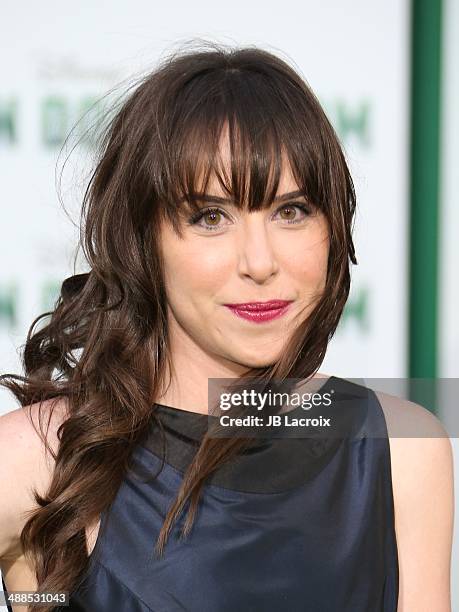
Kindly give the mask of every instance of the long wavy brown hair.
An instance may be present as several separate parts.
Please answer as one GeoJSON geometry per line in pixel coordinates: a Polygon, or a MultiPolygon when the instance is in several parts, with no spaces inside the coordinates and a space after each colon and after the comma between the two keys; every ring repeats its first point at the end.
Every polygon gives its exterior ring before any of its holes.
{"type": "MultiPolygon", "coordinates": [[[[329,257],[325,289],[310,313],[296,328],[277,362],[249,370],[246,375],[262,380],[291,378],[308,379],[318,371],[341,316],[350,290],[350,262],[356,264],[352,233],[356,202],[353,183],[339,140],[318,100],[300,74],[283,59],[259,47],[233,47],[203,42],[197,46],[169,53],[131,89],[105,127],[96,152],[96,160],[82,202],[80,242],[90,269],[65,280],[52,310],[37,317],[30,326],[22,355],[24,375],[4,374],[0,383],[14,393],[22,407],[53,398],[68,401],[68,416],[58,429],[59,446],[49,489],[43,497],[35,491],[36,507],[20,534],[23,549],[33,562],[40,591],[72,591],[88,567],[85,531],[111,504],[129,467],[133,448],[145,438],[155,416],[154,402],[164,390],[166,373],[171,367],[167,318],[167,302],[159,240],[161,220],[169,221],[180,236],[179,211],[184,198],[192,203],[198,179],[217,175],[238,204],[251,211],[270,206],[278,185],[284,154],[287,158],[298,186],[325,215],[329,230],[329,257]],[[228,126],[231,148],[230,177],[220,175],[219,145],[223,127],[228,126]]],[[[242,437],[216,438],[206,433],[188,469],[156,542],[156,554],[164,554],[164,546],[175,521],[188,504],[183,534],[189,533],[198,508],[198,499],[208,476],[251,442],[242,437]]],[[[50,451],[40,418],[40,435],[50,451]]]]}

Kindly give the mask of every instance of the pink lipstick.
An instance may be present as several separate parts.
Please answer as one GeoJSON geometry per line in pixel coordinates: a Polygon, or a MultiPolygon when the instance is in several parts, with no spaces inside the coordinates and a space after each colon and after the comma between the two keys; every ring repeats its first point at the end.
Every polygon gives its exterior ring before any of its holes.
{"type": "Polygon", "coordinates": [[[281,300],[271,300],[266,302],[255,302],[239,304],[225,304],[235,315],[244,319],[257,323],[262,323],[283,316],[287,310],[289,305],[293,301],[281,300]]]}

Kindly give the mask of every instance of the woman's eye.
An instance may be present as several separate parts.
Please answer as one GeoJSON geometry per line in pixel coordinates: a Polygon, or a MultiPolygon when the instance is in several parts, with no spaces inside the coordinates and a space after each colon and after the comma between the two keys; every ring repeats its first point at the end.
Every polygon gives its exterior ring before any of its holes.
{"type": "MultiPolygon", "coordinates": [[[[208,231],[220,230],[223,224],[221,222],[222,218],[228,218],[226,213],[222,210],[218,208],[209,208],[197,212],[188,221],[189,225],[196,225],[208,231]],[[204,223],[200,223],[201,219],[204,223]]],[[[311,213],[307,206],[297,203],[283,205],[275,214],[280,214],[281,220],[285,221],[288,224],[295,224],[304,221],[311,213]],[[301,214],[297,214],[299,210],[301,214]]]]}
{"type": "Polygon", "coordinates": [[[311,214],[310,210],[304,205],[296,203],[288,204],[283,206],[279,209],[279,213],[281,216],[281,218],[289,223],[298,223],[303,222],[305,218],[311,214]],[[300,210],[303,214],[297,215],[297,210],[300,210]]]}
{"type": "Polygon", "coordinates": [[[189,225],[197,225],[208,231],[212,231],[218,229],[222,226],[218,223],[221,217],[226,217],[226,214],[221,210],[217,208],[213,208],[200,211],[191,217],[189,221],[189,225]],[[205,221],[205,225],[199,224],[199,222],[201,219],[205,221]]]}

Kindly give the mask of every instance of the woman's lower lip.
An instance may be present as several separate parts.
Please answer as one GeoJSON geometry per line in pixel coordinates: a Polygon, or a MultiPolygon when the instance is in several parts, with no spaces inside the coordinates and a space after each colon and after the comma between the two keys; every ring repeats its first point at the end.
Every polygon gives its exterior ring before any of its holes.
{"type": "Polygon", "coordinates": [[[286,304],[285,306],[279,308],[275,308],[270,310],[261,311],[249,311],[233,307],[227,306],[235,315],[241,318],[257,323],[261,323],[269,321],[280,317],[284,315],[288,308],[290,304],[286,304]]]}

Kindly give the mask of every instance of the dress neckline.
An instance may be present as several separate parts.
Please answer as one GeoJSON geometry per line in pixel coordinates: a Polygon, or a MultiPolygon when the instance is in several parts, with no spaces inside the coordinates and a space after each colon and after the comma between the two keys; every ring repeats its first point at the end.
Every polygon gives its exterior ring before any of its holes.
{"type": "MultiPolygon", "coordinates": [[[[342,445],[343,440],[336,436],[283,436],[269,435],[260,438],[250,447],[242,450],[227,463],[211,474],[208,483],[236,491],[259,493],[267,493],[282,492],[305,482],[319,473],[327,464],[342,445]]],[[[158,458],[161,462],[174,468],[183,474],[196,452],[209,428],[221,416],[194,412],[156,403],[154,408],[148,435],[141,446],[158,458]]],[[[358,388],[344,379],[334,376],[329,376],[324,384],[314,391],[322,394],[329,390],[333,397],[333,403],[323,411],[333,414],[337,422],[360,424],[365,417],[368,401],[353,391],[358,388]]],[[[293,417],[304,416],[305,410],[300,405],[283,413],[293,417]]],[[[315,407],[310,414],[315,410],[321,412],[323,407],[315,407]]]]}

